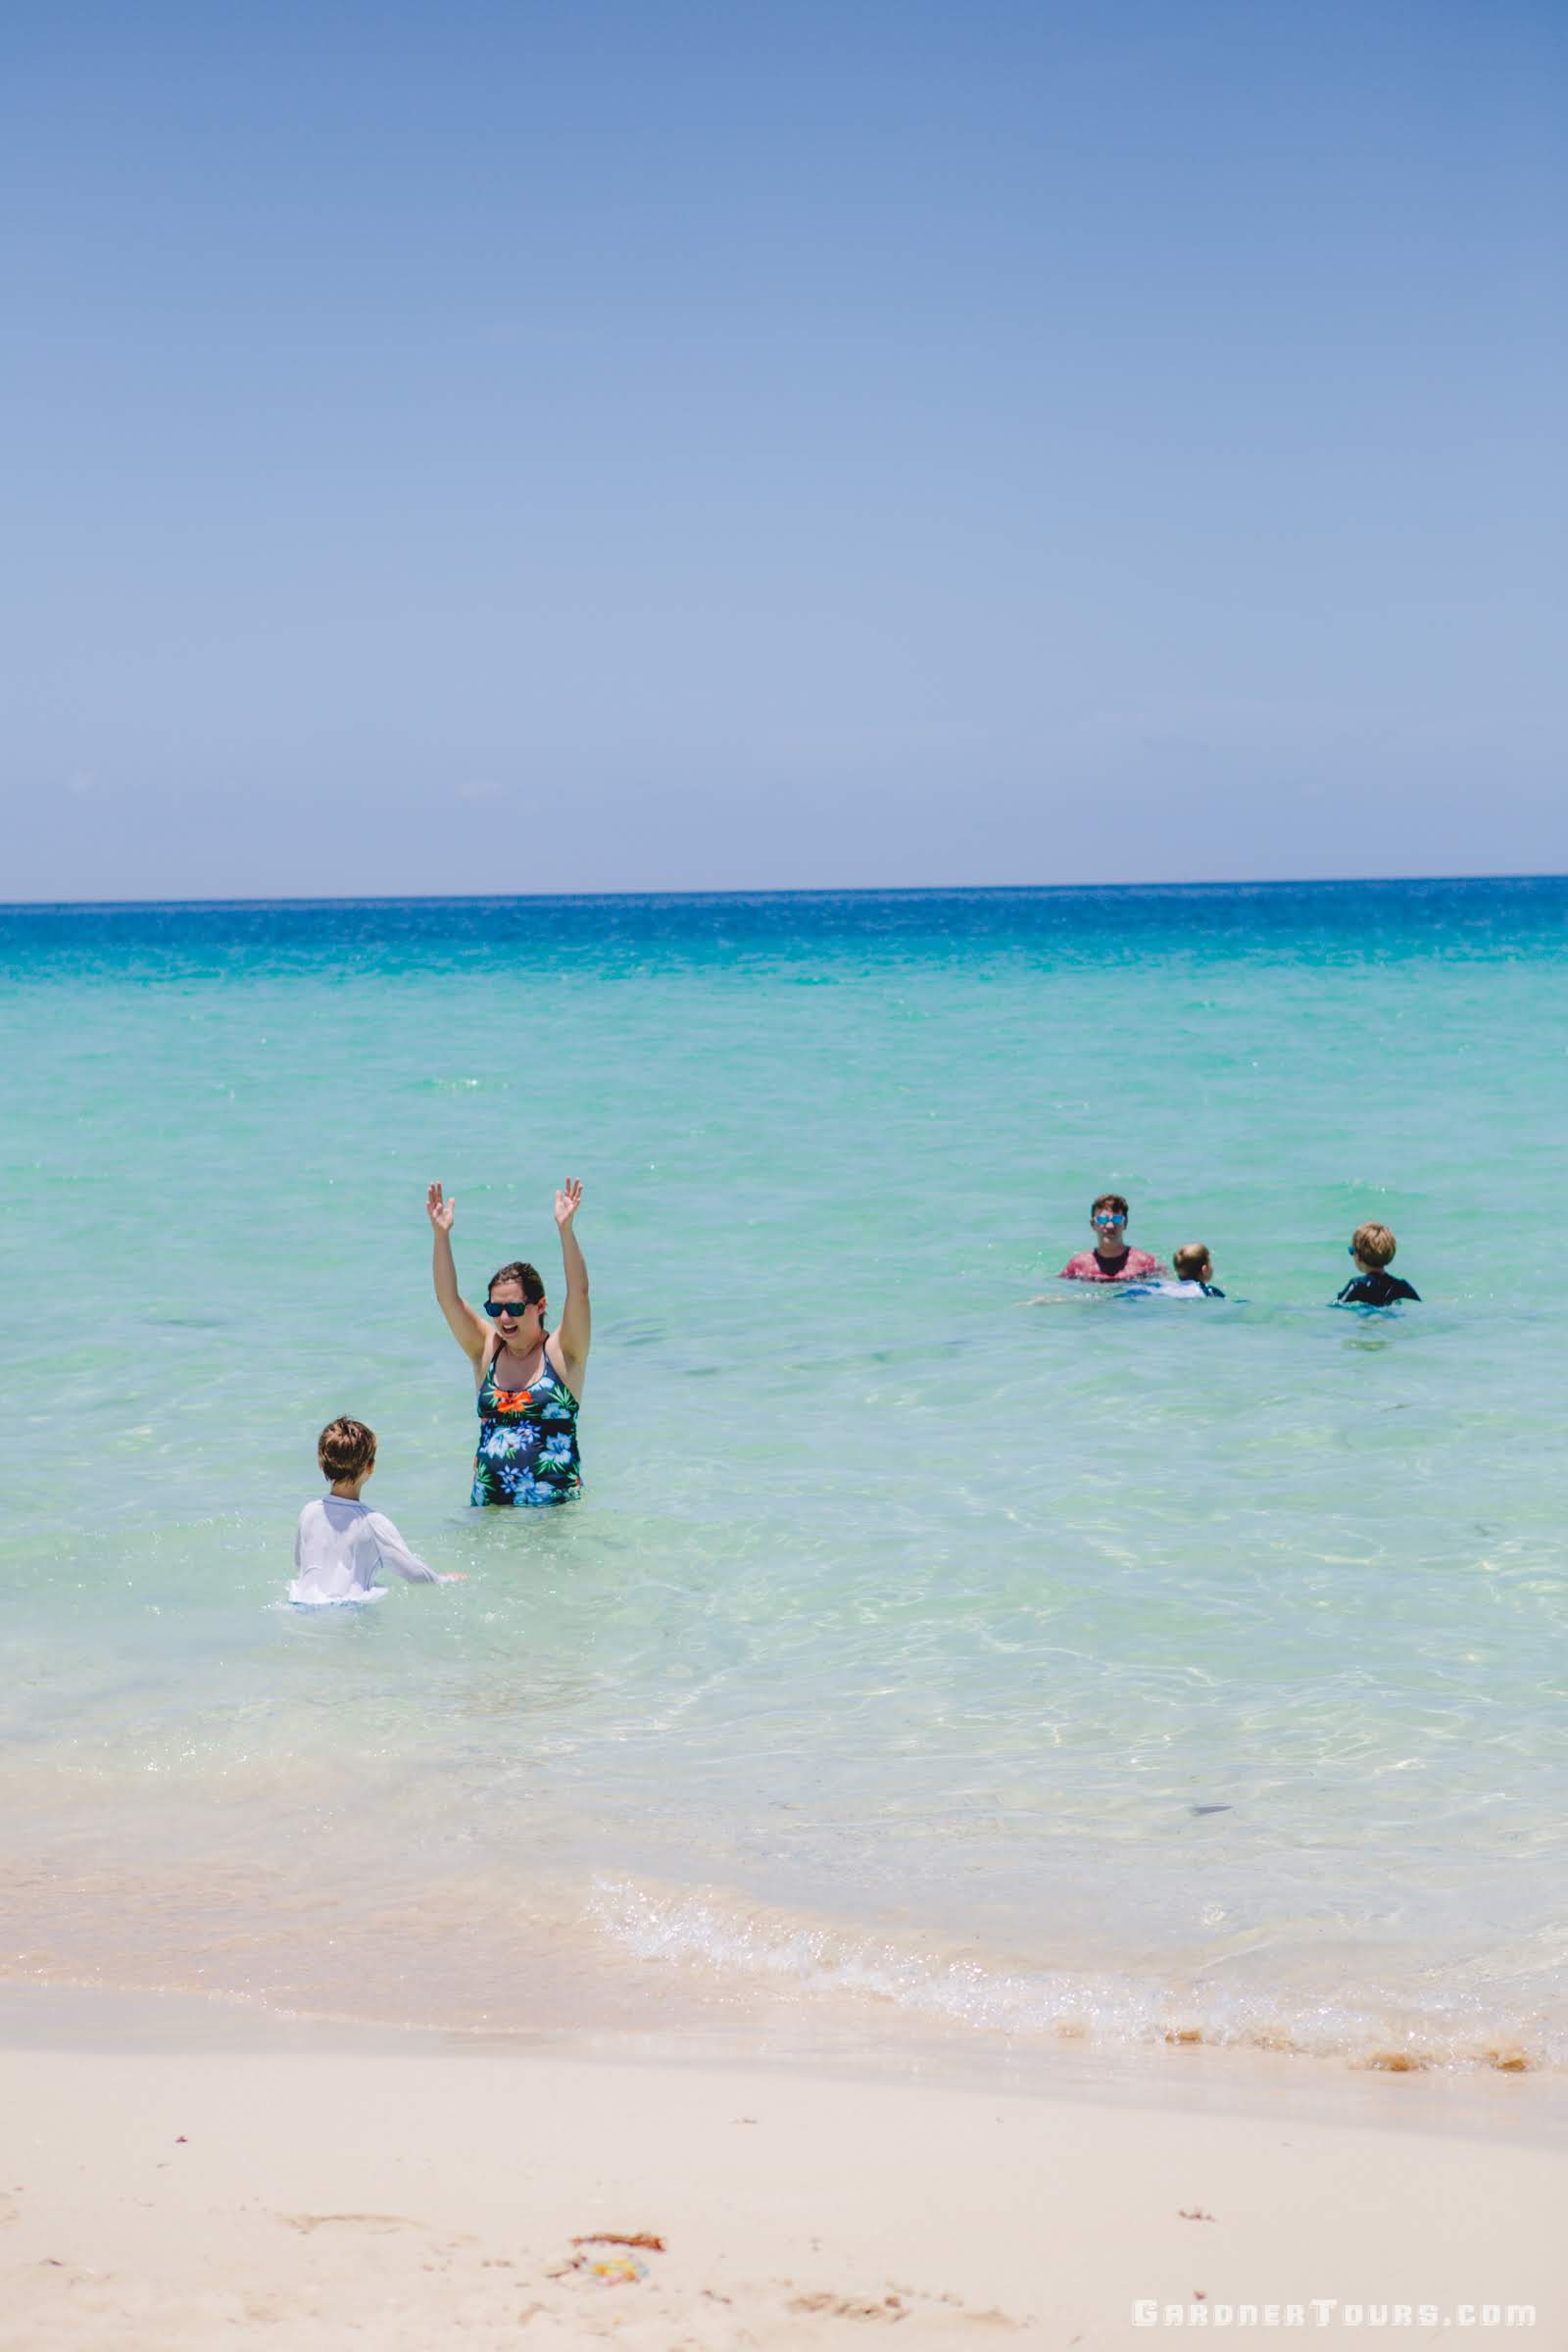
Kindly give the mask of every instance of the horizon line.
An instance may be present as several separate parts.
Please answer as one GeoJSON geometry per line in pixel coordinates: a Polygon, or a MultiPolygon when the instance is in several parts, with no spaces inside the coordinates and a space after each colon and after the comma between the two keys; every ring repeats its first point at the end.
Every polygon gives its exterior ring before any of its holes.
{"type": "Polygon", "coordinates": [[[274,907],[490,906],[684,901],[891,899],[1063,896],[1089,894],[1136,895],[1212,891],[1357,890],[1398,887],[1568,882],[1568,872],[1503,872],[1359,876],[1276,876],[1248,879],[1208,877],[1159,881],[1112,882],[738,887],[484,893],[415,892],[70,900],[43,898],[0,902],[0,913],[183,908],[209,910],[274,907]]]}

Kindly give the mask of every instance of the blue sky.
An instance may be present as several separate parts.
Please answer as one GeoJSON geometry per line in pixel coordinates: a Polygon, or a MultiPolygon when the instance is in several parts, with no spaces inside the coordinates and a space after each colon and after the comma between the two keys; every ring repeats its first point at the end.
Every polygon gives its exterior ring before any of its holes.
{"type": "Polygon", "coordinates": [[[8,290],[0,412],[9,459],[0,681],[5,898],[893,885],[1568,869],[1563,689],[1568,16],[1558,5],[1000,5],[1000,0],[471,5],[66,6],[17,0],[0,34],[0,173],[8,290]]]}

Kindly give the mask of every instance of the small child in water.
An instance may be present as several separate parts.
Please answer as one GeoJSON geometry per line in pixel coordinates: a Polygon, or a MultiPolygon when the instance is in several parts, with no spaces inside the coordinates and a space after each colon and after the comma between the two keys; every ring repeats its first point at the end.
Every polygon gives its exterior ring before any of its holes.
{"type": "Polygon", "coordinates": [[[318,1444],[318,1465],[330,1484],[329,1495],[308,1502],[301,1511],[295,1542],[296,1576],[287,1595],[295,1605],[310,1606],[365,1602],[382,1597],[386,1588],[378,1582],[378,1571],[387,1565],[409,1582],[462,1581],[458,1576],[440,1576],[410,1550],[389,1519],[361,1502],[361,1491],[374,1469],[377,1440],[368,1425],[342,1416],[322,1429],[318,1444]]]}
{"type": "Polygon", "coordinates": [[[1223,1298],[1226,1293],[1213,1284],[1211,1255],[1206,1246],[1191,1242],[1176,1250],[1172,1261],[1174,1271],[1184,1291],[1191,1295],[1223,1298]]]}
{"type": "Polygon", "coordinates": [[[1370,1222],[1358,1226],[1349,1245],[1349,1252],[1355,1262],[1356,1273],[1339,1294],[1336,1303],[1382,1307],[1403,1298],[1419,1302],[1419,1294],[1404,1279],[1393,1276],[1386,1271],[1397,1249],[1394,1232],[1382,1224],[1370,1222]]]}

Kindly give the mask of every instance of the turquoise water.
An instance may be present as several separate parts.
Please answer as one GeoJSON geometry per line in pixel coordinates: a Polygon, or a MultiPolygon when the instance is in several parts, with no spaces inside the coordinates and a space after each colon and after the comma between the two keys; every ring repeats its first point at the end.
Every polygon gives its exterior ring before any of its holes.
{"type": "Polygon", "coordinates": [[[1548,881],[1155,891],[0,910],[7,1250],[0,1545],[9,1827],[1,1969],[33,1980],[197,1986],[336,2015],[496,2026],[713,2018],[1126,2043],[1185,2033],[1338,2054],[1568,2059],[1561,1424],[1568,1361],[1554,1214],[1568,1130],[1568,884],[1548,881]],[[580,1173],[597,1335],[581,1423],[587,1494],[563,1513],[469,1513],[472,1383],[430,1297],[424,1184],[446,1182],[465,1289],[521,1253],[561,1289],[550,1199],[580,1173]],[[370,1420],[382,1443],[369,1496],[458,1587],[395,1590],[376,1611],[306,1618],[278,1606],[320,1423],[340,1410],[370,1420]],[[1104,1187],[1130,1195],[1135,1242],[1210,1244],[1225,1304],[1118,1298],[1053,1283],[1104,1187]],[[1328,1310],[1365,1216],[1392,1223],[1423,1305],[1375,1318],[1328,1310]]]}

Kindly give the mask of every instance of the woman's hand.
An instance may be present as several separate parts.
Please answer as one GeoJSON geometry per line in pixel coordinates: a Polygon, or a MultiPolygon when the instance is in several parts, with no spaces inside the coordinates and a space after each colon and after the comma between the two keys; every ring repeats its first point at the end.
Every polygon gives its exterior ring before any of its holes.
{"type": "Polygon", "coordinates": [[[581,1201],[583,1188],[580,1180],[569,1178],[555,1198],[555,1214],[560,1234],[565,1282],[565,1299],[557,1334],[566,1385],[580,1397],[583,1369],[586,1363],[591,1336],[588,1276],[583,1254],[574,1232],[574,1219],[581,1201]]]}
{"type": "Polygon", "coordinates": [[[444,1200],[441,1183],[432,1183],[427,1187],[426,1209],[432,1228],[432,1270],[435,1295],[453,1334],[476,1368],[482,1363],[488,1337],[486,1321],[461,1298],[451,1243],[456,1201],[444,1200]]]}

